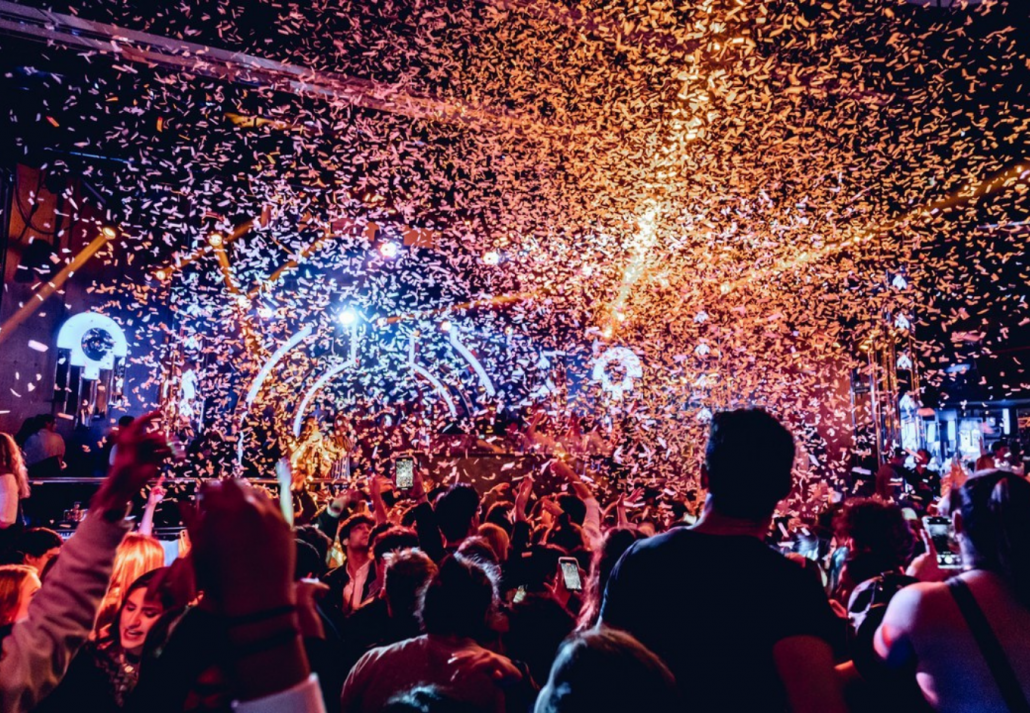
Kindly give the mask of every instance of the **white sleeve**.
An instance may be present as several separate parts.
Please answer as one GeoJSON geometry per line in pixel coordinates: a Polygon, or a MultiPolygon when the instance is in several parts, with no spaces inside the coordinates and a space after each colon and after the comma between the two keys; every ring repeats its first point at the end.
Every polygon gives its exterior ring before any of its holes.
{"type": "Polygon", "coordinates": [[[116,549],[129,529],[128,522],[110,523],[98,514],[90,514],[80,525],[77,532],[63,547],[56,564],[31,602],[26,619],[16,624],[3,642],[0,658],[0,712],[19,713],[32,710],[63,678],[71,661],[92,630],[100,601],[107,590],[116,549]]]}
{"type": "Polygon", "coordinates": [[[232,708],[238,713],[325,713],[325,707],[316,673],[312,673],[306,680],[289,689],[261,698],[245,702],[235,701],[232,708]]]}
{"type": "Polygon", "coordinates": [[[14,475],[9,473],[0,475],[0,526],[7,527],[14,524],[17,518],[19,497],[18,485],[14,475]]]}

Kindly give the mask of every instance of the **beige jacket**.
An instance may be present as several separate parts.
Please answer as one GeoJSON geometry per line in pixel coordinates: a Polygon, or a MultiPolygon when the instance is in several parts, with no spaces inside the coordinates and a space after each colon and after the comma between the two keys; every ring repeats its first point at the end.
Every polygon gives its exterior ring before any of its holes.
{"type": "Polygon", "coordinates": [[[0,657],[0,713],[19,713],[32,710],[60,681],[66,672],[69,664],[92,630],[98,607],[108,587],[116,549],[129,529],[128,521],[111,523],[92,513],[80,524],[76,533],[62,548],[58,561],[31,602],[26,619],[18,623],[4,640],[0,657]]]}

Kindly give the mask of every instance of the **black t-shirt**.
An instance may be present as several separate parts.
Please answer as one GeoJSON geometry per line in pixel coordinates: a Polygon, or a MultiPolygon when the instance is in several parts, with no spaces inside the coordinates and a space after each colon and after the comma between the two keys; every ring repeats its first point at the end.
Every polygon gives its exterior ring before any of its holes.
{"type": "Polygon", "coordinates": [[[635,543],[618,562],[607,585],[600,617],[604,625],[628,631],[664,660],[674,674],[691,711],[778,711],[786,709],[786,697],[772,658],[773,645],[786,637],[809,634],[830,641],[837,621],[818,582],[809,573],[753,537],[702,534],[680,527],[664,534],[635,543]]]}

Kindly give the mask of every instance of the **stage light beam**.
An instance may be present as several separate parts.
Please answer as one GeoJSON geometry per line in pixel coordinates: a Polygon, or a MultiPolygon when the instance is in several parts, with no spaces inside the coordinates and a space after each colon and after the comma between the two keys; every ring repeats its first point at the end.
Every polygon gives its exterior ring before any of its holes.
{"type": "Polygon", "coordinates": [[[397,257],[401,250],[400,245],[395,242],[389,241],[381,244],[379,251],[382,256],[389,259],[397,257]]]}

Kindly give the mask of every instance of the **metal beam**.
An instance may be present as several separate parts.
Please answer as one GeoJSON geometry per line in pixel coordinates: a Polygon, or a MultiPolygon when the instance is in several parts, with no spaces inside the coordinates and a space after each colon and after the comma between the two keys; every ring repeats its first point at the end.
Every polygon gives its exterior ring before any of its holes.
{"type": "Polygon", "coordinates": [[[42,41],[50,45],[111,55],[116,61],[143,64],[237,83],[270,88],[276,91],[321,98],[331,102],[351,105],[436,122],[469,125],[484,128],[554,132],[556,127],[524,118],[506,111],[461,102],[445,101],[426,95],[413,94],[393,85],[283,63],[243,53],[219,49],[88,20],[71,15],[26,7],[6,0],[0,0],[0,34],[42,41]]]}

